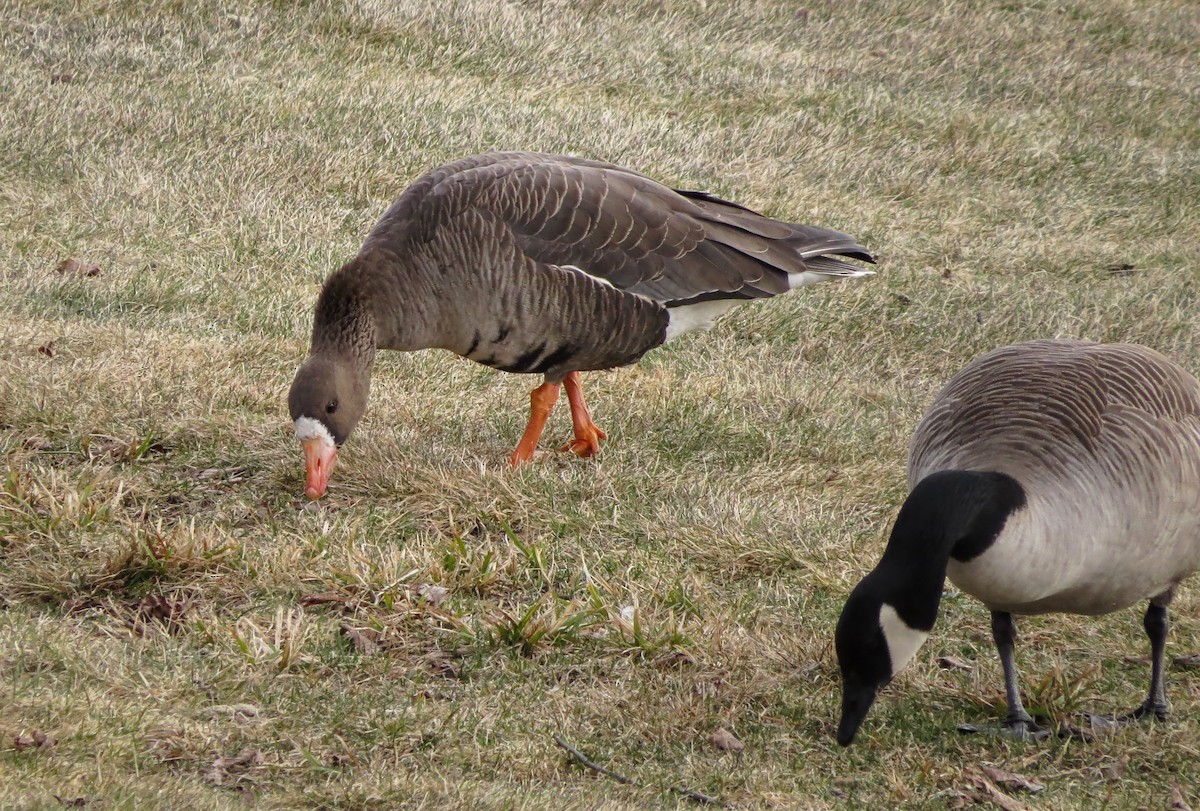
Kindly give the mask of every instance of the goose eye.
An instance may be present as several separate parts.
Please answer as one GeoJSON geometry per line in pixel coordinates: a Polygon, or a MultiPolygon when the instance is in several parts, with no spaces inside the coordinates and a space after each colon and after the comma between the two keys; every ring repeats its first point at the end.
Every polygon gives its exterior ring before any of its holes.
{"type": "Polygon", "coordinates": [[[325,409],[327,414],[331,414],[337,411],[338,406],[338,402],[335,398],[327,404],[325,409]]]}

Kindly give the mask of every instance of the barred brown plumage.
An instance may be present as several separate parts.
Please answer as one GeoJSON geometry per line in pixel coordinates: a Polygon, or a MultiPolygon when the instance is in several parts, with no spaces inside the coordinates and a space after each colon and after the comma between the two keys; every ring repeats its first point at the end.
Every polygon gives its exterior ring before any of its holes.
{"type": "Polygon", "coordinates": [[[529,426],[509,461],[514,464],[530,459],[561,383],[568,388],[576,439],[566,447],[585,457],[597,452],[602,435],[584,408],[577,372],[625,366],[680,333],[707,326],[731,305],[832,278],[870,275],[858,262],[875,261],[851,236],[830,229],[780,222],[702,192],[675,191],[634,171],[598,161],[532,153],[498,152],[466,158],[435,169],[413,183],[379,220],[356,256],[328,279],[316,305],[310,355],[298,372],[288,398],[292,419],[318,420],[333,438],[332,445],[305,429],[309,476],[306,492],[313,498],[322,494],[336,453],[364,413],[375,350],[442,348],[503,371],[544,374],[544,384],[535,390],[529,426]]]}

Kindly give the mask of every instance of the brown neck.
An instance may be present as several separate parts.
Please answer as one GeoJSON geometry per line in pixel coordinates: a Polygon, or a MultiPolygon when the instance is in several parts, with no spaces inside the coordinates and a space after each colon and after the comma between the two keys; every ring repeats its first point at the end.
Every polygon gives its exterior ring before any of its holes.
{"type": "Polygon", "coordinates": [[[354,263],[350,263],[328,278],[318,299],[313,326],[311,354],[338,355],[357,368],[370,370],[377,346],[376,320],[371,310],[367,291],[360,282],[354,263]]]}
{"type": "Polygon", "coordinates": [[[438,327],[446,320],[439,317],[438,307],[443,298],[430,282],[428,273],[423,273],[415,263],[399,262],[393,253],[363,252],[329,277],[320,296],[314,328],[314,340],[320,324],[325,322],[327,333],[341,344],[337,349],[345,353],[348,341],[357,355],[372,357],[376,348],[409,351],[445,345],[438,327]],[[358,344],[369,344],[370,352],[365,354],[358,344]]]}

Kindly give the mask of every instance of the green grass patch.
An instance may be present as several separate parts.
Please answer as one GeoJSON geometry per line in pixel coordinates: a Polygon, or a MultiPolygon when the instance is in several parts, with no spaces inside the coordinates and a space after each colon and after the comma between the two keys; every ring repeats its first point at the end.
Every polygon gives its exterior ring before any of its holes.
{"type": "MultiPolygon", "coordinates": [[[[1036,797],[1001,788],[1034,808],[1136,808],[1200,802],[1200,678],[1181,665],[1167,676],[1173,719],[1095,739],[1025,744],[955,733],[957,721],[988,722],[1003,712],[1003,687],[984,608],[965,596],[948,596],[931,641],[881,698],[849,751],[832,741],[840,692],[831,631],[849,588],[874,564],[900,501],[908,436],[932,394],[971,357],[1003,343],[1052,336],[1146,343],[1200,371],[1200,105],[1195,104],[1200,16],[1192,2],[826,3],[656,2],[202,3],[0,3],[0,727],[0,808],[675,808],[692,804],[670,787],[684,786],[747,808],[955,807],[980,796],[980,764],[1006,768],[1047,786],[1036,797]],[[285,391],[307,347],[312,305],[323,278],[352,254],[384,208],[424,169],[488,148],[565,152],[623,163],[681,188],[702,188],[781,218],[845,229],[881,256],[878,277],[754,304],[626,369],[585,376],[591,411],[610,439],[591,462],[551,453],[517,472],[505,469],[535,384],[435,352],[379,357],[368,415],[341,455],[329,495],[316,508],[302,503],[303,466],[286,417],[285,391]],[[620,785],[570,761],[553,734],[644,787],[620,785]],[[709,742],[721,727],[746,744],[738,755],[709,742]],[[66,258],[97,264],[98,274],[57,270],[66,258]],[[946,655],[971,669],[938,667],[946,655]]],[[[1135,707],[1149,679],[1139,613],[1021,620],[1018,659],[1030,709],[1056,720],[1135,707]]],[[[1172,608],[1171,655],[1200,651],[1195,586],[1185,584],[1172,608]]],[[[552,416],[544,446],[568,439],[566,408],[552,416]]]]}

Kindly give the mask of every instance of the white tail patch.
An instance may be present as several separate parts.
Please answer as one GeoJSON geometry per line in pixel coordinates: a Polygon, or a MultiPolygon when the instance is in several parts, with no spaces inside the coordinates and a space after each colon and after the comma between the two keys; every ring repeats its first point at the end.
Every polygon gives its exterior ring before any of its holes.
{"type": "Polygon", "coordinates": [[[880,626],[888,646],[893,676],[901,670],[912,658],[928,636],[927,632],[912,628],[905,623],[891,605],[885,603],[881,605],[879,618],[880,626]]]}
{"type": "Polygon", "coordinates": [[[311,439],[322,439],[331,446],[335,444],[332,435],[326,426],[318,420],[310,417],[300,417],[295,420],[295,432],[296,438],[302,442],[311,439]]]}
{"type": "Polygon", "coordinates": [[[788,274],[788,281],[789,289],[794,289],[827,281],[832,279],[853,278],[875,275],[873,271],[865,270],[847,270],[843,272],[832,273],[828,272],[808,271],[788,274]]]}
{"type": "Polygon", "coordinates": [[[681,334],[699,329],[710,329],[716,320],[741,301],[726,299],[701,302],[696,304],[686,305],[668,308],[669,323],[666,332],[665,341],[669,341],[681,334]]]}

